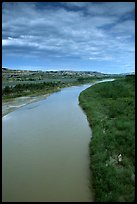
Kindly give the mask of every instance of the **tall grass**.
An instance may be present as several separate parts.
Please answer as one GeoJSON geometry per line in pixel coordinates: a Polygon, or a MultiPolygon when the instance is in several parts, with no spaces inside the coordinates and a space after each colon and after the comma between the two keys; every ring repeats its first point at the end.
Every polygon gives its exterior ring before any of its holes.
{"type": "Polygon", "coordinates": [[[135,76],[128,76],[123,79],[105,83],[97,84],[87,89],[81,93],[79,98],[80,104],[85,111],[87,115],[90,124],[92,128],[92,137],[89,145],[90,151],[90,166],[92,173],[92,186],[95,192],[95,201],[101,202],[105,202],[134,201],[135,179],[135,112],[135,76]],[[121,154],[121,160],[117,157],[121,154]]]}

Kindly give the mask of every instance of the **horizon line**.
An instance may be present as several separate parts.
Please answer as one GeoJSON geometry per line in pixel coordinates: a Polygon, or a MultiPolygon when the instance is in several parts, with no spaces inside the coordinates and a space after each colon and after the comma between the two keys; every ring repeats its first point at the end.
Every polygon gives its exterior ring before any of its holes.
{"type": "Polygon", "coordinates": [[[24,71],[30,71],[39,72],[37,71],[48,72],[49,71],[56,72],[54,71],[59,72],[64,71],[68,72],[66,71],[71,72],[93,72],[109,75],[117,75],[128,74],[132,74],[130,73],[135,74],[135,71],[120,73],[106,73],[93,70],[94,71],[88,70],[73,70],[67,69],[69,70],[63,69],[65,70],[61,69],[63,70],[54,70],[56,69],[52,70],[54,69],[43,70],[37,69],[39,70],[25,69],[20,68],[16,68],[10,67],[12,68],[7,67],[6,68],[5,66],[1,68],[4,69],[4,68],[7,69],[11,70],[24,71]]]}

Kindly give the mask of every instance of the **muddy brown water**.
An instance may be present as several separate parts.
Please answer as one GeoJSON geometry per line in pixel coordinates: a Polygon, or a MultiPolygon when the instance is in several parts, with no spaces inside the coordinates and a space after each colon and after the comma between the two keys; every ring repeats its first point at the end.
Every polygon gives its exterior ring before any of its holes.
{"type": "Polygon", "coordinates": [[[89,151],[88,147],[91,136],[91,131],[85,114],[80,107],[78,99],[79,93],[91,85],[88,85],[76,86],[62,89],[61,91],[53,94],[47,98],[40,101],[29,104],[14,111],[8,114],[2,118],[2,201],[14,202],[29,201],[27,202],[44,201],[71,201],[83,201],[88,202],[93,201],[93,196],[89,187],[90,170],[89,169],[89,151]]]}
{"type": "Polygon", "coordinates": [[[89,187],[89,159],[88,146],[91,136],[91,132],[85,115],[78,104],[78,97],[81,91],[88,87],[89,85],[76,87],[66,88],[59,92],[53,94],[46,99],[38,102],[32,103],[16,110],[15,111],[4,116],[2,120],[2,200],[5,201],[72,201],[92,201],[92,196],[89,187]]]}

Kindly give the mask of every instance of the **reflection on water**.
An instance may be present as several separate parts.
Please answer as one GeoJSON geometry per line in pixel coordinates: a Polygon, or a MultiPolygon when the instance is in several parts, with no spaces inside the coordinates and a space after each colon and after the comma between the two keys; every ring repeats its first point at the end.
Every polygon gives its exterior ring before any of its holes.
{"type": "Polygon", "coordinates": [[[24,106],[9,114],[3,117],[2,122],[2,197],[3,201],[73,201],[93,201],[92,195],[90,189],[88,188],[89,184],[89,157],[88,146],[91,136],[91,132],[85,115],[79,106],[78,97],[81,91],[91,85],[85,85],[76,87],[66,88],[59,92],[53,94],[46,99],[24,106]]]}

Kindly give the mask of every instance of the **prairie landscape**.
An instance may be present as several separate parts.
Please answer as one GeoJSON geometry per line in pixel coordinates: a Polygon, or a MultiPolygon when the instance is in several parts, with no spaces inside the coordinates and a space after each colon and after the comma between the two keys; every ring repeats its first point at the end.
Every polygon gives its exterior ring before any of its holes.
{"type": "Polygon", "coordinates": [[[2,202],[131,202],[135,201],[135,2],[2,2],[2,202]]]}

